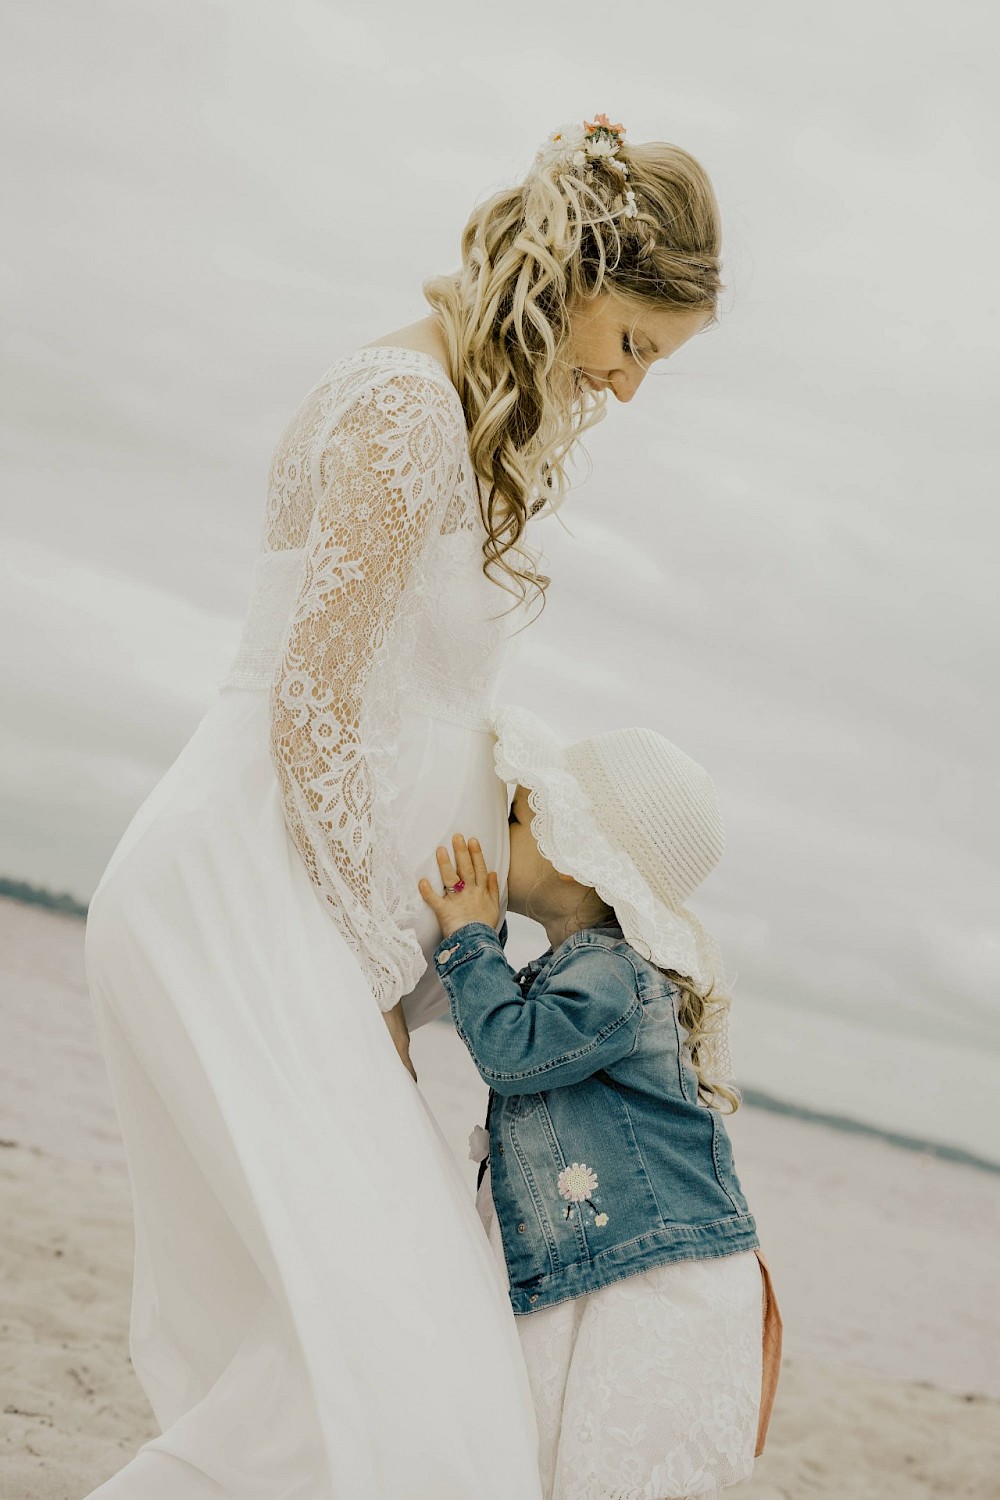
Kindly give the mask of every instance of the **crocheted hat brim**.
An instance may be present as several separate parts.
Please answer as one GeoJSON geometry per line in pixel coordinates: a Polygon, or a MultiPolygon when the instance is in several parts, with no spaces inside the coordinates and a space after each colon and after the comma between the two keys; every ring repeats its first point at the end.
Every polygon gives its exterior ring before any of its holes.
{"type": "Polygon", "coordinates": [[[703,993],[714,986],[716,995],[724,990],[725,981],[717,946],[699,922],[685,907],[672,908],[657,896],[626,851],[615,847],[600,828],[583,787],[568,766],[562,743],[542,719],[520,705],[505,705],[496,710],[494,758],[497,774],[506,782],[525,786],[532,815],[531,830],[540,852],[559,871],[596,890],[603,901],[613,907],[626,939],[646,960],[690,979],[703,993]]]}

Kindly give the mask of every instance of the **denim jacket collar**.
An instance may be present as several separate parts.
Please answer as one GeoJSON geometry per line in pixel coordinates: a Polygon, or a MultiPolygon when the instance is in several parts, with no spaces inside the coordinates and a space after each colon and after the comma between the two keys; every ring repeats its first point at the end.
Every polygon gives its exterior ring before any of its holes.
{"type": "MultiPolygon", "coordinates": [[[[560,953],[565,944],[578,935],[572,933],[554,947],[550,944],[543,953],[523,966],[519,971],[519,977],[523,988],[525,982],[530,983],[546,965],[560,953]]],[[[625,941],[622,928],[616,917],[613,915],[578,931],[584,932],[593,929],[607,931],[625,941]]],[[[503,946],[507,936],[507,924],[505,920],[499,936],[503,946]]]]}

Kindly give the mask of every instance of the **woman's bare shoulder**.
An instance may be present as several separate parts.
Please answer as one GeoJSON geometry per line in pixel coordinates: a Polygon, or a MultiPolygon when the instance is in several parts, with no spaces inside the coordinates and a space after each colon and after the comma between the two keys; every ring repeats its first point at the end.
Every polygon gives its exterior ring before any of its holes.
{"type": "Polygon", "coordinates": [[[439,323],[432,314],[420,320],[372,341],[360,347],[367,348],[387,347],[408,349],[428,355],[438,361],[451,379],[448,356],[443,335],[439,323]]]}

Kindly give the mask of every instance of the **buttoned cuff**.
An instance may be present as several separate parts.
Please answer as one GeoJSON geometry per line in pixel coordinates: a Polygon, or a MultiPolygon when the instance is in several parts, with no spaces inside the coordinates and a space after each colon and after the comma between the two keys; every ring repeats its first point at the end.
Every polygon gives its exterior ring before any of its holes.
{"type": "Polygon", "coordinates": [[[433,958],[439,974],[444,976],[459,964],[479,953],[490,950],[503,952],[501,937],[506,935],[506,921],[503,926],[500,935],[488,924],[475,921],[464,925],[447,938],[443,938],[434,950],[433,958]]]}

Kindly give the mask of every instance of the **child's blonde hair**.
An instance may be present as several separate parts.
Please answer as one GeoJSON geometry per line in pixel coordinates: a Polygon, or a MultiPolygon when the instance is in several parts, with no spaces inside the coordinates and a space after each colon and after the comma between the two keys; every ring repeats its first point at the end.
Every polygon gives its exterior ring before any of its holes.
{"type": "MultiPolygon", "coordinates": [[[[699,1101],[721,1112],[734,1113],[740,1108],[741,1098],[738,1092],[727,1085],[709,1077],[703,1063],[704,1043],[711,1030],[727,1017],[730,1007],[729,997],[713,997],[712,988],[704,993],[695,986],[690,978],[670,969],[659,969],[679,993],[680,1001],[677,1007],[678,1022],[687,1033],[684,1044],[688,1050],[692,1067],[697,1077],[699,1101]]],[[[617,918],[613,907],[604,901],[595,889],[587,888],[569,921],[570,931],[576,931],[610,918],[617,918]]],[[[530,916],[530,906],[533,887],[525,901],[526,914],[530,916]]]]}
{"type": "Polygon", "coordinates": [[[712,186],[698,162],[678,146],[657,142],[621,147],[617,160],[626,166],[637,212],[624,213],[621,171],[597,162],[580,176],[539,160],[520,186],[500,191],[474,210],[462,235],[462,269],[426,280],[423,291],[443,326],[453,378],[463,402],[473,465],[488,492],[484,507],[484,574],[495,564],[517,584],[520,600],[532,583],[543,601],[549,581],[522,552],[527,569],[503,560],[506,553],[517,548],[529,514],[547,502],[557,506],[568,486],[564,463],[577,437],[604,415],[605,397],[575,389],[571,364],[562,357],[569,335],[568,303],[610,292],[659,310],[704,311],[714,319],[720,287],[720,219],[712,186]]]}
{"type": "Polygon", "coordinates": [[[717,1022],[728,1014],[730,1003],[728,998],[713,999],[712,990],[703,993],[695,987],[690,979],[671,970],[662,970],[665,975],[679,992],[681,998],[677,1011],[679,1024],[688,1032],[685,1044],[689,1051],[692,1065],[698,1080],[698,1097],[701,1102],[726,1113],[734,1113],[741,1105],[740,1095],[732,1088],[706,1076],[701,1060],[705,1038],[717,1022]]]}

